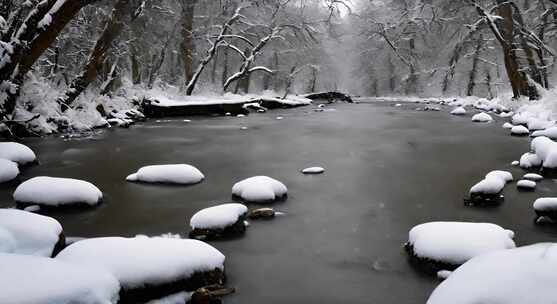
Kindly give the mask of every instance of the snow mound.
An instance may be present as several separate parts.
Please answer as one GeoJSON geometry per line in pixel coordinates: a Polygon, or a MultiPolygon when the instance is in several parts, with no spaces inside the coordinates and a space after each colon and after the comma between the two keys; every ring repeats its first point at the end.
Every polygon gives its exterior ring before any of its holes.
{"type": "Polygon", "coordinates": [[[36,160],[36,156],[34,152],[28,147],[22,144],[14,142],[0,142],[0,159],[5,159],[10,160],[19,164],[19,165],[23,165],[37,161],[36,160]]]}
{"type": "Polygon", "coordinates": [[[531,180],[519,180],[517,183],[517,188],[528,190],[532,190],[535,189],[536,185],[536,182],[531,180]]]}
{"type": "Polygon", "coordinates": [[[162,183],[185,184],[195,184],[201,182],[204,178],[204,176],[200,170],[188,164],[171,164],[167,165],[153,165],[140,168],[137,172],[127,176],[126,181],[137,181],[151,183],[162,183]]]}
{"type": "Polygon", "coordinates": [[[516,161],[512,161],[511,164],[513,166],[519,166],[520,165],[520,161],[514,160],[516,161]]]}
{"type": "Polygon", "coordinates": [[[96,205],[101,202],[103,196],[101,191],[97,187],[90,183],[82,180],[41,176],[35,177],[24,182],[18,186],[13,195],[14,198],[17,203],[42,205],[51,206],[58,206],[76,204],[96,205]]]}
{"type": "Polygon", "coordinates": [[[557,198],[553,197],[544,197],[536,199],[536,200],[533,205],[534,210],[539,211],[557,211],[557,198]]]}
{"type": "Polygon", "coordinates": [[[450,112],[450,114],[455,115],[465,115],[467,112],[465,108],[461,107],[458,107],[454,109],[450,112]]]}
{"type": "Polygon", "coordinates": [[[507,129],[511,129],[516,126],[514,126],[514,125],[508,122],[505,122],[502,126],[502,128],[507,129]]]}
{"type": "Polygon", "coordinates": [[[523,179],[535,181],[538,181],[543,179],[543,176],[538,174],[532,173],[528,173],[523,176],[523,179]]]}
{"type": "Polygon", "coordinates": [[[120,286],[115,277],[101,268],[79,267],[59,260],[42,257],[0,253],[0,286],[4,286],[0,295],[0,303],[5,304],[101,304],[117,303],[120,286]]]}
{"type": "Polygon", "coordinates": [[[203,209],[193,215],[190,221],[190,225],[192,229],[222,229],[234,224],[242,217],[246,215],[249,209],[245,205],[236,203],[230,203],[215,206],[203,209]]]}
{"type": "Polygon", "coordinates": [[[521,125],[517,125],[519,126],[513,126],[511,129],[511,134],[514,135],[522,136],[529,135],[529,129],[521,125]]]}
{"type": "Polygon", "coordinates": [[[544,130],[538,130],[532,133],[533,138],[534,137],[545,136],[551,139],[557,139],[557,127],[551,127],[544,130]]]}
{"type": "Polygon", "coordinates": [[[470,194],[496,194],[500,193],[503,189],[507,182],[509,182],[513,180],[512,174],[510,172],[498,170],[496,170],[488,173],[483,180],[474,185],[470,190],[470,194]]]}
{"type": "Polygon", "coordinates": [[[421,259],[427,259],[453,265],[459,265],[464,263],[474,257],[491,251],[514,248],[515,244],[513,240],[514,233],[495,224],[485,223],[453,222],[431,222],[416,226],[409,231],[409,239],[407,245],[411,246],[414,255],[421,259]]]}
{"type": "Polygon", "coordinates": [[[321,167],[308,167],[310,168],[306,168],[301,171],[304,174],[320,174],[325,172],[325,169],[321,167]]]}
{"type": "Polygon", "coordinates": [[[542,162],[538,157],[536,154],[527,152],[521,156],[519,163],[520,168],[528,169],[533,167],[537,167],[541,166],[542,162]]]}
{"type": "Polygon", "coordinates": [[[472,121],[475,122],[489,122],[493,121],[493,118],[488,114],[484,112],[477,114],[472,117],[472,121]]]}
{"type": "Polygon", "coordinates": [[[554,303],[554,293],[557,282],[557,274],[555,270],[557,266],[557,246],[552,243],[544,243],[507,250],[497,251],[474,258],[454,271],[451,275],[436,288],[428,299],[427,304],[467,304],[490,303],[521,304],[527,303],[532,304],[549,304],[554,303]]]}
{"type": "Polygon", "coordinates": [[[141,287],[147,285],[158,285],[170,283],[190,278],[194,273],[208,271],[212,271],[216,269],[224,270],[224,263],[225,257],[216,249],[210,245],[197,240],[171,238],[138,236],[133,238],[111,237],[86,239],[72,244],[57,255],[56,259],[80,265],[104,268],[114,274],[124,289],[141,287]]]}
{"type": "Polygon", "coordinates": [[[11,253],[49,257],[51,256],[62,232],[62,227],[59,222],[50,217],[40,215],[25,211],[14,209],[0,209],[0,246],[0,252],[11,253]]]}
{"type": "Polygon", "coordinates": [[[542,137],[537,137],[532,140],[531,145],[531,149],[537,156],[541,161],[543,167],[552,169],[557,168],[557,142],[553,141],[547,137],[541,136],[542,137]]]}
{"type": "Polygon", "coordinates": [[[18,176],[20,172],[17,163],[10,160],[0,158],[0,183],[2,183],[10,181],[14,179],[18,176]]]}
{"type": "Polygon", "coordinates": [[[284,184],[277,180],[266,176],[254,176],[236,183],[232,188],[232,194],[248,202],[260,203],[271,202],[284,197],[287,195],[287,188],[284,184]]]}

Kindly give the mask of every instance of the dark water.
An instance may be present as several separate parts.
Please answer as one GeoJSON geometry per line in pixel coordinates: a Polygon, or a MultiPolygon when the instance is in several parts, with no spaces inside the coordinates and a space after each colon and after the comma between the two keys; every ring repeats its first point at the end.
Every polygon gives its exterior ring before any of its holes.
{"type": "MultiPolygon", "coordinates": [[[[108,130],[91,140],[65,141],[59,138],[27,141],[39,156],[41,164],[24,172],[23,179],[38,175],[79,178],[93,182],[104,192],[106,203],[94,210],[67,214],[51,214],[63,224],[66,235],[88,237],[114,235],[132,236],[138,234],[187,233],[189,217],[199,209],[229,200],[232,183],[246,177],[263,174],[282,180],[289,187],[289,199],[273,207],[287,214],[272,221],[252,222],[244,238],[212,243],[227,256],[228,284],[237,288],[237,294],[226,298],[227,303],[423,303],[438,281],[421,274],[409,265],[402,247],[412,226],[424,222],[438,220],[489,221],[514,230],[520,245],[557,239],[557,227],[534,226],[531,204],[537,196],[556,195],[557,185],[550,179],[542,181],[535,193],[518,193],[513,183],[505,188],[505,204],[495,209],[477,209],[463,206],[462,200],[470,186],[491,169],[510,169],[517,178],[523,171],[508,165],[528,149],[528,139],[509,136],[500,126],[502,122],[490,124],[473,124],[468,117],[454,117],[445,112],[416,112],[413,103],[396,109],[388,104],[335,105],[336,111],[316,113],[307,108],[274,111],[247,117],[193,118],[191,124],[181,120],[151,121],[126,129],[108,130]],[[124,178],[142,165],[183,162],[197,166],[207,177],[203,183],[190,187],[173,187],[127,183],[124,178]],[[323,176],[303,176],[298,170],[313,165],[325,166],[327,170],[323,176]],[[281,114],[284,120],[275,120],[281,114]]],[[[11,205],[12,188],[0,188],[0,200],[3,206],[11,205]]]]}

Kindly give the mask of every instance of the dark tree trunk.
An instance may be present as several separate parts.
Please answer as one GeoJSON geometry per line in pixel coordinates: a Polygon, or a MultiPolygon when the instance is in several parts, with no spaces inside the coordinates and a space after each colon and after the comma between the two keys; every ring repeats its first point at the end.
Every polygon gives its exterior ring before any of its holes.
{"type": "Polygon", "coordinates": [[[467,89],[467,96],[473,96],[474,94],[474,89],[476,85],[477,72],[480,55],[481,50],[483,41],[483,37],[481,34],[479,38],[476,42],[476,46],[475,51],[472,62],[472,68],[469,75],[469,79],[467,89]]]}
{"type": "Polygon", "coordinates": [[[183,65],[184,71],[184,88],[186,84],[187,85],[193,76],[193,61],[194,51],[193,30],[193,26],[195,7],[197,0],[184,0],[184,2],[182,5],[181,28],[181,33],[182,41],[180,45],[183,65]]]}

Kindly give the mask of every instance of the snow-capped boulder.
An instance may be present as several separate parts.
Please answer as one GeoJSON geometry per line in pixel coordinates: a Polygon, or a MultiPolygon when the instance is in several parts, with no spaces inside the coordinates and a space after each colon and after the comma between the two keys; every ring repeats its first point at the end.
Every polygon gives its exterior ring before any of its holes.
{"type": "Polygon", "coordinates": [[[527,125],[528,129],[532,131],[540,130],[544,130],[545,129],[550,128],[555,125],[555,123],[544,119],[540,119],[535,117],[533,117],[528,120],[527,125]]]}
{"type": "Polygon", "coordinates": [[[261,219],[267,219],[274,218],[276,214],[275,210],[271,208],[259,208],[257,209],[251,210],[248,215],[249,218],[254,220],[261,219]]]}
{"type": "Polygon", "coordinates": [[[557,127],[551,127],[544,130],[538,130],[533,132],[532,135],[534,137],[545,136],[551,139],[557,139],[557,127]]]}
{"type": "Polygon", "coordinates": [[[325,169],[321,167],[308,167],[310,168],[306,168],[301,171],[304,174],[321,174],[325,172],[325,169]]]}
{"type": "Polygon", "coordinates": [[[502,126],[502,128],[507,129],[511,129],[516,126],[514,126],[514,125],[508,122],[505,122],[502,126]]]}
{"type": "Polygon", "coordinates": [[[10,160],[19,164],[20,165],[25,165],[36,161],[36,156],[34,152],[28,147],[22,144],[14,142],[0,142],[0,159],[5,159],[10,160]]]}
{"type": "Polygon", "coordinates": [[[217,239],[216,238],[240,235],[245,233],[246,228],[244,223],[248,210],[248,209],[245,205],[236,203],[229,203],[215,206],[203,209],[194,214],[190,220],[190,226],[193,230],[189,234],[191,238],[217,239]]]}
{"type": "Polygon", "coordinates": [[[410,230],[408,241],[405,246],[409,254],[420,263],[428,268],[436,270],[452,270],[472,258],[486,253],[492,251],[514,248],[515,244],[513,240],[514,233],[497,225],[488,223],[452,222],[431,222],[416,226],[410,230]]]}
{"type": "Polygon", "coordinates": [[[516,113],[516,114],[512,116],[512,124],[517,125],[527,125],[528,123],[528,122],[532,116],[532,115],[525,113],[516,113]]]}
{"type": "Polygon", "coordinates": [[[513,126],[511,129],[511,135],[518,136],[525,136],[529,135],[529,129],[521,125],[517,125],[519,126],[513,126]]]}
{"type": "Polygon", "coordinates": [[[537,137],[532,140],[531,145],[531,150],[535,153],[539,160],[541,160],[541,164],[544,168],[553,169],[557,169],[557,143],[545,136],[540,136],[542,137],[537,137]]]}
{"type": "Polygon", "coordinates": [[[486,123],[484,122],[489,122],[493,121],[493,118],[488,114],[484,112],[480,113],[479,113],[473,116],[472,119],[473,122],[481,122],[486,123]]]}
{"type": "Polygon", "coordinates": [[[0,158],[0,183],[4,183],[10,181],[14,179],[18,176],[20,172],[17,163],[10,160],[0,158]]]}
{"type": "Polygon", "coordinates": [[[475,184],[470,190],[470,198],[465,201],[467,204],[474,205],[491,205],[499,203],[502,199],[502,196],[500,194],[507,182],[513,181],[513,177],[511,173],[507,171],[496,170],[488,173],[483,180],[475,184]]]}
{"type": "Polygon", "coordinates": [[[557,220],[557,197],[541,197],[543,198],[539,198],[533,203],[533,207],[535,212],[538,217],[538,218],[543,216],[549,218],[553,220],[557,220]]]}
{"type": "Polygon", "coordinates": [[[64,247],[64,237],[62,233],[62,227],[58,221],[50,217],[40,215],[25,211],[14,209],[0,209],[0,252],[50,257],[54,255],[64,247]]]}
{"type": "Polygon", "coordinates": [[[542,163],[541,159],[535,154],[533,153],[527,152],[521,156],[519,163],[519,166],[524,169],[528,169],[538,167],[540,167],[542,163]]]}
{"type": "Polygon", "coordinates": [[[0,286],[4,286],[0,295],[0,303],[5,304],[59,304],[63,303],[80,304],[114,304],[118,302],[120,286],[117,280],[112,274],[100,267],[81,267],[55,259],[25,255],[0,253],[0,286]]]}
{"type": "Polygon", "coordinates": [[[526,180],[522,179],[524,180],[519,180],[517,183],[517,188],[521,190],[529,191],[533,191],[536,187],[536,182],[531,180],[526,180]]]}
{"type": "Polygon", "coordinates": [[[535,173],[528,173],[523,176],[523,179],[535,181],[539,181],[543,179],[543,176],[535,173]]]}
{"type": "Polygon", "coordinates": [[[557,245],[553,243],[544,243],[507,250],[500,250],[475,257],[457,269],[433,291],[426,304],[467,304],[490,303],[521,304],[527,303],[532,304],[554,304],[554,293],[557,282],[557,245]]]}
{"type": "Polygon", "coordinates": [[[13,195],[14,199],[19,206],[38,205],[48,207],[64,207],[72,205],[82,205],[93,206],[99,204],[102,200],[103,196],[101,191],[91,183],[81,180],[66,178],[62,178],[42,176],[35,177],[24,182],[17,187],[13,195]]]}
{"type": "Polygon", "coordinates": [[[236,183],[232,188],[232,193],[234,197],[241,199],[247,202],[256,203],[267,203],[286,198],[287,194],[287,188],[284,184],[277,180],[266,176],[254,176],[236,183]]]}
{"type": "Polygon", "coordinates": [[[134,182],[158,183],[181,184],[187,185],[190,184],[195,184],[204,180],[204,176],[199,169],[187,164],[170,164],[166,165],[153,165],[140,168],[137,172],[127,176],[126,180],[134,182]]]}
{"type": "Polygon", "coordinates": [[[192,291],[200,287],[215,284],[222,284],[224,277],[224,265],[225,257],[217,249],[206,243],[197,240],[173,238],[137,236],[133,238],[114,237],[94,238],[83,240],[70,245],[57,255],[55,259],[83,266],[106,269],[118,279],[123,290],[120,301],[127,303],[141,303],[181,291],[192,291]]]}
{"type": "Polygon", "coordinates": [[[463,107],[458,107],[454,109],[450,112],[450,114],[455,115],[465,115],[467,112],[465,108],[463,107]]]}

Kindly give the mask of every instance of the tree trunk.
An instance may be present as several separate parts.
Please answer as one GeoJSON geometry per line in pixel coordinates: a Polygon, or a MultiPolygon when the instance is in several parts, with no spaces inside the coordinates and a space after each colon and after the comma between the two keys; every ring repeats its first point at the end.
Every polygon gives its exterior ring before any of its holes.
{"type": "Polygon", "coordinates": [[[118,0],[115,5],[103,31],[97,41],[87,60],[85,65],[81,73],[77,77],[73,79],[68,89],[58,100],[62,107],[62,111],[65,111],[71,104],[88,86],[92,82],[97,78],[99,71],[107,58],[108,52],[113,41],[118,37],[129,18],[131,9],[130,6],[130,0],[118,0]]]}
{"type": "Polygon", "coordinates": [[[229,57],[228,48],[225,48],[224,52],[223,53],[223,61],[222,80],[222,85],[224,86],[225,83],[228,78],[228,71],[229,57]]]}
{"type": "Polygon", "coordinates": [[[469,75],[469,79],[467,89],[467,96],[473,96],[474,94],[474,90],[476,83],[478,64],[483,41],[483,37],[484,36],[480,35],[476,42],[476,46],[475,51],[473,58],[472,64],[472,68],[469,75]]]}
{"type": "Polygon", "coordinates": [[[193,76],[193,59],[194,51],[193,30],[193,26],[195,6],[197,0],[184,0],[184,2],[182,5],[181,28],[181,33],[182,41],[180,45],[183,65],[184,71],[184,87],[189,83],[193,76]]]}

